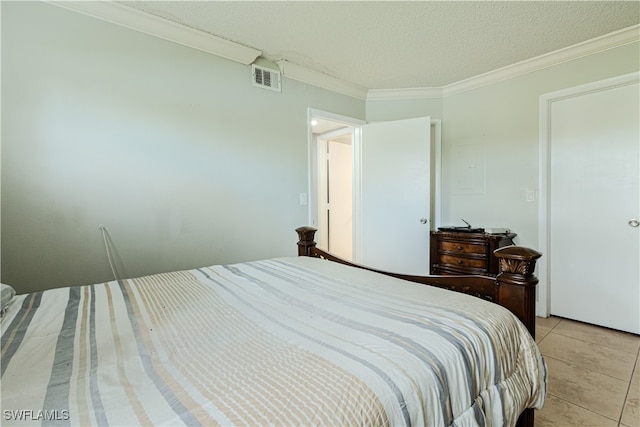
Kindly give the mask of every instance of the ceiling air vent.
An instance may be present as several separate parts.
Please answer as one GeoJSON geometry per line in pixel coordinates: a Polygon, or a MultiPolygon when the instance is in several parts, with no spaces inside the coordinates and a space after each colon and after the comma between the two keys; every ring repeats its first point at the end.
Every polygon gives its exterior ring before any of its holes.
{"type": "Polygon", "coordinates": [[[259,87],[272,90],[274,91],[281,92],[281,77],[280,72],[258,66],[252,64],[252,81],[253,85],[259,87]]]}

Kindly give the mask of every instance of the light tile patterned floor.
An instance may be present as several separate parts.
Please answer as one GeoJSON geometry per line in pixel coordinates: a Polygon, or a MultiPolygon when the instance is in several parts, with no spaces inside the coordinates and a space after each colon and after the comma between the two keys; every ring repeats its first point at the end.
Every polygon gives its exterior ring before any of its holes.
{"type": "Polygon", "coordinates": [[[544,407],[535,413],[535,427],[557,426],[556,427],[586,426],[640,427],[640,336],[612,330],[557,317],[544,318],[536,318],[536,339],[548,365],[549,375],[549,386],[547,399],[544,407]]]}

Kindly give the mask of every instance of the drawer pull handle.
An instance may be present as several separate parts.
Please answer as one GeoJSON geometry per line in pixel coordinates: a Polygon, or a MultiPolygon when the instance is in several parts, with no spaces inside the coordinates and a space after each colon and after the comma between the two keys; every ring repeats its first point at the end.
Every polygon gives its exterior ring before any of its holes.
{"type": "Polygon", "coordinates": [[[457,250],[463,250],[463,246],[459,246],[461,245],[457,246],[457,250]]]}
{"type": "Polygon", "coordinates": [[[462,263],[463,265],[463,260],[457,260],[457,264],[461,265],[462,263]]]}

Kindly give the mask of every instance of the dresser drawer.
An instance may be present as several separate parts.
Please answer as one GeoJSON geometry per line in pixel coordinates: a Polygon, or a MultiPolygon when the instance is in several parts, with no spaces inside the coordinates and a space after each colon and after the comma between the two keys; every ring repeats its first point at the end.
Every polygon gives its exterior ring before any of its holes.
{"type": "Polygon", "coordinates": [[[463,275],[474,274],[496,276],[499,272],[499,263],[494,254],[495,250],[506,245],[511,245],[516,234],[508,232],[500,233],[445,231],[431,231],[430,266],[430,273],[436,275],[440,274],[447,275],[463,275]]]}
{"type": "Polygon", "coordinates": [[[465,242],[465,243],[453,241],[444,241],[444,240],[440,242],[440,252],[448,252],[454,254],[458,253],[465,254],[467,253],[472,254],[481,254],[486,256],[487,250],[487,244],[474,244],[465,242]]]}
{"type": "Polygon", "coordinates": [[[441,255],[439,258],[439,264],[444,265],[448,265],[460,267],[464,267],[487,270],[487,261],[485,257],[479,259],[475,258],[469,258],[461,257],[446,255],[441,255]]]}
{"type": "Polygon", "coordinates": [[[482,276],[490,275],[486,269],[478,269],[461,267],[445,265],[438,265],[432,273],[438,275],[484,275],[482,276]]]}

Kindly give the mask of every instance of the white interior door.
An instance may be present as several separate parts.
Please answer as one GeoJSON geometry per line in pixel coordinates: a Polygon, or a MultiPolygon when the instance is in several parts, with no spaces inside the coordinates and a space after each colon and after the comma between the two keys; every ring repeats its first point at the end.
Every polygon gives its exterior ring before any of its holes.
{"type": "Polygon", "coordinates": [[[428,274],[429,266],[430,164],[430,145],[431,125],[429,117],[411,119],[363,125],[360,152],[360,215],[359,262],[380,269],[410,274],[428,274]]]}
{"type": "Polygon", "coordinates": [[[549,177],[549,281],[551,314],[640,334],[640,229],[629,221],[640,216],[640,189],[638,172],[640,164],[640,134],[639,87],[637,83],[586,92],[554,101],[550,109],[549,177]]]}

